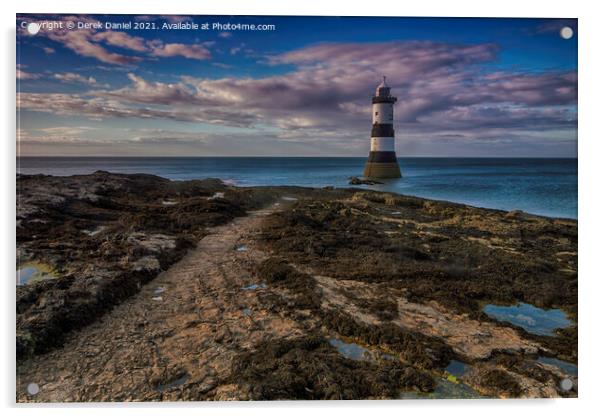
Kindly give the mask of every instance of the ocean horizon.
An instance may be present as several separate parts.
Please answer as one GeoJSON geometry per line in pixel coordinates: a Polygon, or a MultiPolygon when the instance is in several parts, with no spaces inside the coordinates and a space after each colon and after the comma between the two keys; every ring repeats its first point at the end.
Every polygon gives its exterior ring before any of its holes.
{"type": "MultiPolygon", "coordinates": [[[[403,175],[402,179],[382,180],[383,185],[361,186],[363,188],[460,203],[480,207],[505,210],[521,210],[533,214],[555,217],[576,219],[578,190],[577,171],[578,162],[576,158],[502,158],[466,157],[461,158],[429,157],[399,157],[398,161],[403,175]]],[[[348,183],[349,177],[362,175],[366,157],[234,157],[226,156],[204,157],[74,157],[26,156],[17,158],[17,174],[43,174],[59,176],[86,174],[101,170],[117,173],[139,173],[152,174],[173,180],[187,180],[214,177],[237,186],[262,186],[351,187],[348,183]]]]}

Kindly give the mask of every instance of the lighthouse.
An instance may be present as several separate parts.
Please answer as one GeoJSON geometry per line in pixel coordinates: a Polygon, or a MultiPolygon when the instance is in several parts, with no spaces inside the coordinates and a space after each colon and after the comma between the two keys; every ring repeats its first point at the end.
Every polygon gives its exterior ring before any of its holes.
{"type": "Polygon", "coordinates": [[[386,77],[383,76],[382,82],[377,86],[375,96],[372,97],[372,126],[370,152],[365,168],[364,173],[364,177],[383,178],[400,178],[401,174],[395,151],[395,143],[393,123],[393,107],[398,98],[391,95],[390,88],[386,83],[386,77]]]}

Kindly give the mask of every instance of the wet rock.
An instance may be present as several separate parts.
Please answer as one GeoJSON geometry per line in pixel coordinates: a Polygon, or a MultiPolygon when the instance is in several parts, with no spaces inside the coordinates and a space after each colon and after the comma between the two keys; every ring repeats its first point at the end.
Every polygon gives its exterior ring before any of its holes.
{"type": "Polygon", "coordinates": [[[355,361],[343,357],[325,340],[317,336],[291,340],[280,340],[259,345],[256,350],[240,354],[234,361],[233,373],[241,389],[248,391],[249,399],[256,400],[298,399],[303,400],[330,399],[341,400],[375,398],[395,398],[400,388],[413,388],[423,391],[431,390],[435,384],[430,377],[398,362],[383,361],[379,364],[363,361],[355,361]]]}
{"type": "MultiPolygon", "coordinates": [[[[577,270],[575,256],[555,256],[559,252],[577,252],[577,222],[568,220],[560,221],[532,215],[509,222],[505,212],[378,192],[349,192],[348,198],[300,200],[293,209],[273,214],[267,221],[263,232],[259,237],[262,245],[284,260],[311,270],[317,275],[381,285],[402,290],[408,301],[418,304],[432,301],[456,314],[466,314],[473,320],[488,320],[504,327],[510,324],[496,322],[482,313],[481,306],[488,303],[509,304],[524,302],[545,309],[559,308],[566,312],[571,321],[576,322],[577,306],[577,275],[564,273],[564,269],[577,270]]],[[[517,329],[520,336],[534,341],[564,357],[576,357],[576,327],[557,330],[553,341],[517,329]]],[[[377,301],[384,305],[387,301],[386,296],[377,301]]],[[[366,303],[366,310],[375,309],[366,303]]]]}
{"type": "Polygon", "coordinates": [[[523,390],[516,378],[506,371],[496,368],[485,368],[479,372],[474,378],[472,382],[482,393],[495,397],[516,398],[521,397],[523,390]]]}
{"type": "Polygon", "coordinates": [[[349,184],[352,185],[370,185],[383,184],[383,182],[367,179],[361,179],[357,177],[350,177],[349,180],[349,184]]]}
{"type": "Polygon", "coordinates": [[[159,261],[156,257],[150,256],[146,256],[137,260],[132,264],[132,268],[136,271],[146,271],[155,273],[161,270],[161,267],[159,261]]]}
{"type": "Polygon", "coordinates": [[[133,233],[127,238],[127,242],[132,243],[130,244],[141,246],[146,252],[153,253],[160,253],[163,251],[174,249],[176,245],[174,237],[169,236],[162,234],[157,234],[147,235],[143,233],[133,233]]]}

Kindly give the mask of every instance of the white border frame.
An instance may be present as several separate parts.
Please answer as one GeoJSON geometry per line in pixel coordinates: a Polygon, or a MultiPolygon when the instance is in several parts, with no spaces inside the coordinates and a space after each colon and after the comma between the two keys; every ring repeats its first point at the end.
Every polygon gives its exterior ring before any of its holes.
{"type": "Polygon", "coordinates": [[[600,384],[600,358],[596,356],[597,346],[601,345],[600,326],[595,307],[602,295],[597,248],[601,246],[599,217],[600,195],[599,167],[601,132],[599,126],[599,95],[601,91],[599,77],[602,72],[599,41],[602,37],[600,18],[595,2],[560,1],[530,2],[523,0],[502,0],[495,2],[460,0],[449,1],[423,0],[412,2],[382,0],[375,6],[375,2],[352,2],[348,0],[315,1],[225,0],[210,2],[196,2],[181,0],[78,2],[63,0],[22,0],[11,4],[2,3],[3,40],[2,79],[4,95],[1,112],[5,136],[1,139],[3,159],[2,180],[2,238],[3,294],[2,366],[3,370],[0,388],[4,406],[27,413],[43,411],[49,415],[81,412],[83,406],[86,413],[97,414],[132,412],[136,414],[161,415],[176,410],[181,414],[217,413],[282,414],[285,408],[288,416],[319,412],[363,414],[373,409],[379,412],[460,413],[464,415],[506,415],[510,412],[543,412],[562,415],[574,414],[597,407],[598,391],[600,384]],[[239,403],[186,403],[53,405],[45,406],[15,405],[15,364],[14,360],[15,298],[13,281],[15,248],[15,13],[199,14],[244,15],[388,16],[497,17],[564,17],[579,18],[579,113],[579,247],[579,325],[581,329],[579,340],[579,399],[511,400],[472,401],[460,400],[429,401],[295,402],[239,403]]]}

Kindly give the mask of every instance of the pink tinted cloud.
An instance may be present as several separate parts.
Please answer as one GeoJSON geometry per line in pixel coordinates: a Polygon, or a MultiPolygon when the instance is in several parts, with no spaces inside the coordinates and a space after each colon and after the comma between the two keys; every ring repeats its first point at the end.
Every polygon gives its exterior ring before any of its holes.
{"type": "MultiPolygon", "coordinates": [[[[537,73],[514,71],[483,72],[482,65],[497,60],[498,47],[492,44],[468,45],[422,42],[390,42],[367,44],[321,44],[270,57],[271,65],[292,64],[297,68],[284,74],[257,78],[232,78],[212,79],[184,77],[174,84],[151,81],[134,74],[128,74],[131,84],[121,89],[90,92],[88,97],[81,96],[78,107],[62,108],[71,113],[99,114],[105,117],[150,117],[248,127],[266,125],[280,129],[288,137],[298,135],[308,137],[355,137],[367,131],[370,121],[370,98],[382,74],[386,74],[395,94],[400,98],[396,106],[396,128],[401,134],[412,135],[426,134],[476,138],[476,130],[485,137],[499,137],[502,131],[509,136],[530,131],[534,134],[553,130],[574,131],[576,127],[576,99],[577,77],[575,71],[552,71],[537,73]]],[[[39,111],[41,97],[26,96],[23,105],[39,111]]],[[[64,105],[58,100],[55,111],[64,105]]]]}
{"type": "MultiPolygon", "coordinates": [[[[44,31],[39,33],[61,44],[81,56],[91,57],[105,63],[125,66],[137,64],[147,56],[164,58],[181,56],[189,59],[204,60],[211,58],[211,53],[207,48],[208,44],[199,45],[195,44],[165,43],[159,40],[148,40],[123,32],[110,30],[104,31],[98,31],[94,29],[60,30],[44,31]],[[141,54],[134,55],[108,50],[108,46],[141,54]]],[[[63,18],[64,21],[74,21],[91,23],[95,21],[89,18],[68,16],[63,18]]]]}
{"type": "Polygon", "coordinates": [[[211,58],[211,53],[204,45],[190,45],[178,43],[163,44],[154,42],[150,48],[152,56],[161,57],[169,57],[180,56],[191,59],[202,60],[206,60],[211,58]]]}

